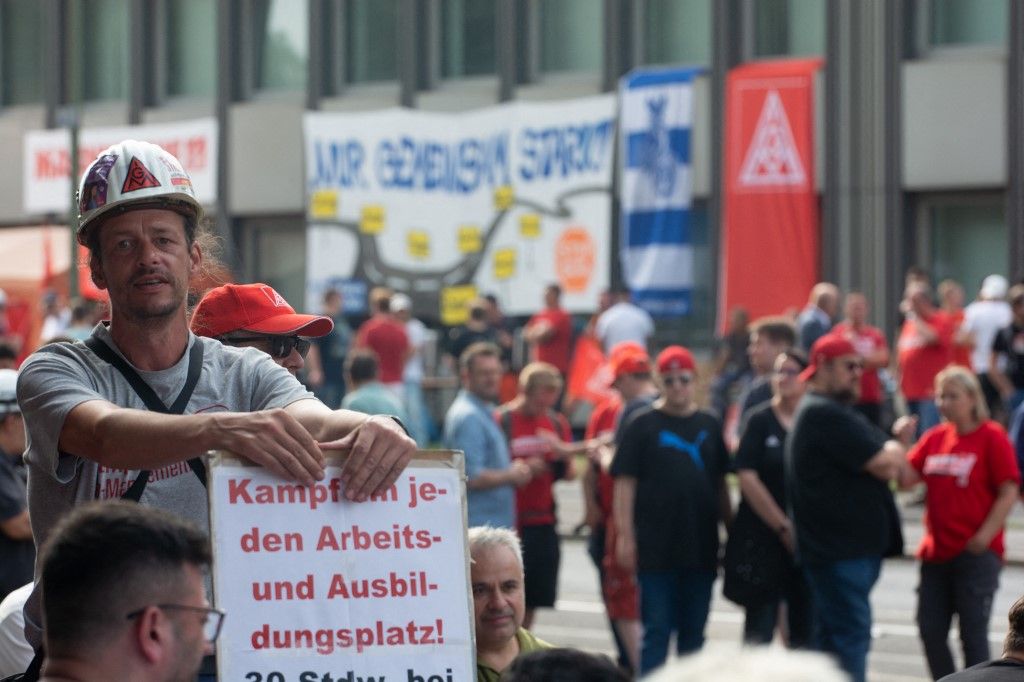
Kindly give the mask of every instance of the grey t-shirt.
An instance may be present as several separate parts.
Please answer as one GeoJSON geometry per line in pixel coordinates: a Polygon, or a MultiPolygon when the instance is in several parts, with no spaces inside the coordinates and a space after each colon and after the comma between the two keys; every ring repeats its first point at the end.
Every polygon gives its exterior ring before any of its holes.
{"type": "MultiPolygon", "coordinates": [[[[138,471],[110,469],[91,460],[58,451],[58,441],[67,415],[77,406],[91,400],[106,400],[119,406],[145,410],[146,406],[117,369],[92,353],[83,343],[53,345],[28,357],[18,376],[18,397],[26,425],[29,509],[37,546],[42,546],[56,522],[78,503],[96,499],[118,499],[136,478],[138,471]]],[[[190,335],[189,344],[204,344],[203,368],[184,414],[231,411],[248,412],[286,406],[298,400],[314,398],[291,374],[258,349],[226,347],[216,340],[190,335]]],[[[197,523],[202,528],[209,527],[207,493],[186,461],[204,453],[181,452],[181,461],[152,471],[139,503],[163,509],[197,523]]],[[[139,375],[167,405],[171,404],[185,385],[190,354],[186,351],[181,359],[169,369],[153,372],[137,370],[139,375]]],[[[93,333],[117,351],[107,328],[100,324],[93,333]]],[[[34,621],[36,601],[34,594],[27,613],[34,621]]]]}

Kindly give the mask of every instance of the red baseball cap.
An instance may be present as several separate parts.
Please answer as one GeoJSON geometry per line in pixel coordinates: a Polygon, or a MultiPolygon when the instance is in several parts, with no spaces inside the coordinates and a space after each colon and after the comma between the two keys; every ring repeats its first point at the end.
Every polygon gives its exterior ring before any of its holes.
{"type": "Polygon", "coordinates": [[[624,352],[614,353],[610,362],[610,366],[612,374],[612,383],[619,378],[625,375],[632,374],[649,374],[651,370],[650,358],[646,352],[642,350],[628,350],[624,352]]]}
{"type": "Polygon", "coordinates": [[[695,371],[696,367],[694,359],[689,350],[682,346],[676,345],[665,348],[657,357],[657,365],[659,373],[664,373],[673,370],[686,370],[695,371]]]}
{"type": "Polygon", "coordinates": [[[270,286],[262,283],[247,284],[228,284],[209,290],[198,304],[191,318],[190,328],[197,336],[218,337],[237,331],[243,331],[277,335],[298,335],[310,337],[320,337],[330,333],[334,325],[330,317],[296,313],[283,297],[270,286]]]}
{"type": "Polygon", "coordinates": [[[809,364],[799,375],[799,381],[806,381],[812,378],[818,369],[824,362],[848,355],[857,355],[857,351],[848,339],[837,334],[826,334],[816,340],[812,346],[809,359],[809,364]]]}

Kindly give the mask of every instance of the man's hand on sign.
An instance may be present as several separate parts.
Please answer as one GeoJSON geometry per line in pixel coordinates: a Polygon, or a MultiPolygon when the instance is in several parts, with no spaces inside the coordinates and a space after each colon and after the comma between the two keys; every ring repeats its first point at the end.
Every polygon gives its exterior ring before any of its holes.
{"type": "Polygon", "coordinates": [[[348,450],[349,454],[342,472],[342,478],[345,485],[345,495],[347,499],[360,502],[367,500],[371,494],[383,492],[392,486],[412,458],[417,448],[415,441],[406,434],[398,422],[387,416],[370,416],[343,438],[318,444],[322,450],[348,450]]]}
{"type": "Polygon", "coordinates": [[[256,412],[246,413],[225,412],[212,415],[217,440],[222,448],[250,460],[281,477],[307,485],[311,485],[324,477],[324,457],[316,442],[306,429],[292,416],[281,408],[256,412]]]}

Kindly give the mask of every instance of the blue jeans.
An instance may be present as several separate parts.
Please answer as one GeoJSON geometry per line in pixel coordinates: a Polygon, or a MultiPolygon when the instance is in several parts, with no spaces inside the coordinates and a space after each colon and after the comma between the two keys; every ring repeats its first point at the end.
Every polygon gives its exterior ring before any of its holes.
{"type": "Polygon", "coordinates": [[[704,642],[704,630],[709,612],[713,584],[716,576],[715,570],[679,569],[672,571],[641,571],[637,575],[640,592],[640,614],[644,629],[640,665],[641,677],[663,665],[667,657],[670,637],[675,630],[677,654],[690,653],[700,649],[704,642]]]}
{"type": "Polygon", "coordinates": [[[869,597],[872,588],[879,576],[881,568],[881,557],[843,560],[819,565],[806,565],[804,569],[814,604],[814,615],[818,631],[816,635],[818,649],[836,655],[841,667],[850,674],[853,682],[864,682],[866,673],[866,662],[871,640],[871,628],[872,618],[869,597]]]}
{"type": "Polygon", "coordinates": [[[933,399],[919,400],[907,401],[907,408],[911,415],[918,417],[918,423],[916,437],[920,437],[925,431],[939,424],[940,420],[940,415],[937,407],[933,399]]]}
{"type": "Polygon", "coordinates": [[[404,381],[404,406],[408,422],[407,426],[412,437],[420,448],[425,448],[430,442],[430,420],[422,388],[421,381],[404,381]]]}

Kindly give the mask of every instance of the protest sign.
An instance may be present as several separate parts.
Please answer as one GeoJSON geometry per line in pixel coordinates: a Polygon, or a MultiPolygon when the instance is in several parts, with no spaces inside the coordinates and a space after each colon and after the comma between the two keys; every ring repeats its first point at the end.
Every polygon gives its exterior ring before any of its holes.
{"type": "Polygon", "coordinates": [[[284,481],[255,466],[219,454],[211,463],[211,533],[214,550],[214,591],[216,605],[227,613],[217,650],[219,679],[252,682],[448,682],[475,678],[462,453],[422,451],[391,488],[361,504],[345,501],[340,460],[329,462],[324,479],[309,487],[284,481]]]}
{"type": "Polygon", "coordinates": [[[574,312],[594,310],[599,292],[608,286],[615,117],[615,100],[612,95],[543,103],[516,102],[458,114],[393,109],[365,113],[309,112],[304,117],[307,202],[307,306],[314,309],[324,289],[348,277],[406,292],[412,297],[417,313],[457,324],[469,290],[496,294],[509,314],[533,313],[541,304],[545,285],[557,282],[563,288],[563,307],[574,312]]]}

